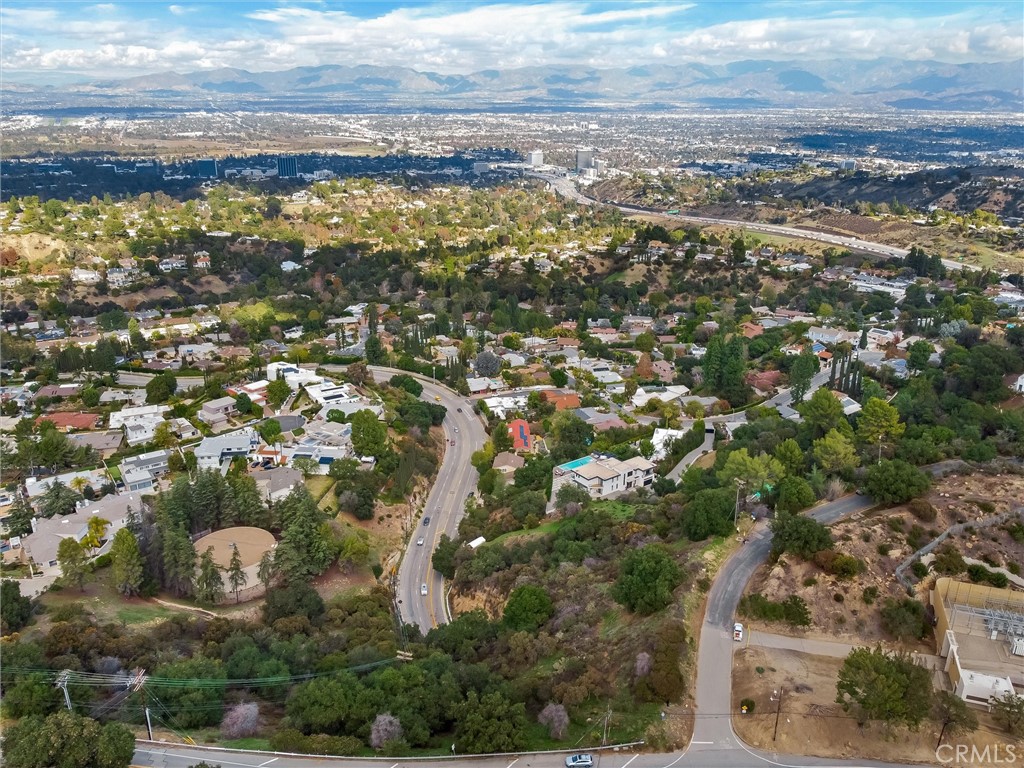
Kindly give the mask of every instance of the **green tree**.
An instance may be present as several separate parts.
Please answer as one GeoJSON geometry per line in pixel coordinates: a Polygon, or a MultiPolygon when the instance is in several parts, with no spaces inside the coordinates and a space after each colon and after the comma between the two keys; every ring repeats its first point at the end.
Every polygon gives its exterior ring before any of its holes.
{"type": "Polygon", "coordinates": [[[81,545],[87,550],[94,550],[99,549],[105,537],[111,521],[95,516],[91,516],[88,521],[86,534],[80,541],[81,545]]]}
{"type": "Polygon", "coordinates": [[[853,713],[859,724],[864,725],[870,721],[878,721],[888,728],[904,726],[915,730],[931,710],[933,690],[928,670],[916,664],[907,653],[888,653],[879,646],[874,649],[856,647],[845,659],[838,676],[836,701],[847,712],[853,713]]]}
{"type": "Polygon", "coordinates": [[[387,428],[371,410],[359,410],[351,416],[351,438],[354,451],[357,455],[378,457],[382,456],[389,450],[387,438],[387,428]]]}
{"type": "Polygon", "coordinates": [[[838,426],[843,417],[843,409],[841,404],[828,388],[822,387],[814,392],[808,400],[797,407],[807,424],[812,427],[815,435],[819,436],[824,435],[838,426]]]}
{"type": "Polygon", "coordinates": [[[284,531],[274,557],[275,570],[288,582],[307,582],[327,569],[335,558],[330,531],[315,501],[304,486],[298,486],[279,504],[284,531]]]}
{"type": "Polygon", "coordinates": [[[774,452],[774,456],[782,465],[787,475],[798,477],[803,475],[806,463],[804,453],[795,439],[791,438],[787,438],[778,445],[774,452]]]}
{"type": "Polygon", "coordinates": [[[458,540],[450,538],[446,533],[442,533],[439,541],[432,555],[432,567],[448,579],[454,579],[456,570],[456,563],[455,556],[461,545],[458,540]]]}
{"type": "Polygon", "coordinates": [[[0,630],[4,635],[20,631],[28,622],[31,616],[32,608],[32,603],[30,598],[21,595],[19,583],[13,580],[5,579],[0,584],[0,630]]]}
{"type": "Polygon", "coordinates": [[[174,447],[177,443],[177,439],[174,433],[172,425],[169,421],[164,421],[157,426],[154,432],[153,443],[157,448],[166,449],[174,447]]]}
{"type": "Polygon", "coordinates": [[[161,524],[163,539],[163,582],[165,587],[181,598],[189,596],[193,593],[195,579],[196,559],[196,552],[190,536],[182,525],[168,524],[161,524]]]}
{"type": "Polygon", "coordinates": [[[136,536],[128,527],[119,530],[115,535],[112,542],[110,552],[114,582],[118,592],[127,597],[137,595],[141,588],[144,576],[144,565],[142,556],[136,536]]]}
{"type": "Polygon", "coordinates": [[[759,491],[767,485],[774,485],[786,473],[783,465],[775,458],[768,454],[761,454],[757,456],[751,456],[747,448],[743,447],[729,453],[723,466],[717,473],[719,481],[727,485],[737,480],[751,493],[759,491]]]}
{"type": "Polygon", "coordinates": [[[792,553],[809,560],[815,553],[832,547],[833,543],[828,528],[813,519],[797,515],[783,513],[778,515],[771,521],[772,539],[772,554],[776,557],[784,553],[792,553]]]}
{"type": "Polygon", "coordinates": [[[32,521],[34,513],[31,507],[23,497],[18,493],[12,505],[8,508],[6,524],[9,536],[26,536],[32,532],[32,521]]]}
{"type": "Polygon", "coordinates": [[[928,367],[929,359],[935,350],[931,343],[924,340],[919,340],[909,344],[907,361],[909,367],[913,370],[922,371],[928,367]]]}
{"type": "Polygon", "coordinates": [[[235,398],[235,407],[239,414],[244,415],[249,414],[253,408],[253,404],[251,398],[244,392],[240,392],[235,398]]]}
{"type": "Polygon", "coordinates": [[[925,613],[924,606],[918,601],[911,598],[906,598],[899,600],[889,598],[880,612],[881,623],[884,630],[901,642],[916,639],[921,639],[926,633],[925,613]]]}
{"type": "Polygon", "coordinates": [[[282,377],[268,383],[267,390],[267,401],[276,412],[283,404],[291,394],[291,390],[286,381],[282,377]]]}
{"type": "Polygon", "coordinates": [[[177,379],[172,373],[166,371],[158,374],[146,384],[146,402],[149,404],[158,404],[166,402],[175,394],[177,386],[177,379]]]}
{"type": "Polygon", "coordinates": [[[778,494],[775,508],[776,512],[795,513],[803,510],[813,505],[817,499],[809,483],[801,477],[792,475],[783,478],[779,483],[777,490],[778,494]]]}
{"type": "Polygon", "coordinates": [[[74,512],[78,501],[82,499],[81,495],[67,486],[61,480],[54,480],[42,497],[39,508],[40,516],[47,518],[53,517],[57,515],[64,516],[74,512]]]}
{"type": "Polygon", "coordinates": [[[931,479],[928,474],[904,461],[897,459],[895,460],[884,460],[868,469],[864,486],[870,496],[877,502],[891,505],[904,503],[924,494],[931,487],[931,479]]]}
{"type": "Polygon", "coordinates": [[[228,582],[235,596],[237,604],[239,598],[239,591],[246,585],[248,578],[243,568],[239,550],[236,544],[232,544],[232,554],[229,565],[228,572],[228,582]]]}
{"type": "Polygon", "coordinates": [[[5,685],[3,704],[3,712],[6,717],[21,718],[36,716],[45,716],[55,711],[59,705],[60,693],[45,673],[30,673],[18,678],[13,685],[5,685]]]}
{"type": "Polygon", "coordinates": [[[221,661],[197,654],[191,658],[158,666],[153,672],[153,677],[173,681],[200,681],[192,684],[183,683],[178,685],[171,684],[161,688],[160,697],[166,707],[175,714],[175,721],[180,728],[186,730],[219,725],[223,717],[223,705],[227,675],[221,661]]]}
{"type": "Polygon", "coordinates": [[[790,371],[790,383],[792,402],[796,404],[802,403],[814,376],[819,368],[817,356],[811,350],[805,350],[795,360],[790,371]]]}
{"type": "Polygon", "coordinates": [[[932,715],[933,719],[942,725],[937,744],[940,745],[945,735],[954,737],[975,731],[979,725],[978,718],[963,699],[950,691],[937,691],[932,715]]]}
{"type": "Polygon", "coordinates": [[[552,421],[552,437],[554,438],[553,459],[558,464],[589,454],[589,446],[593,439],[593,428],[568,409],[556,414],[552,421]]]}
{"type": "Polygon", "coordinates": [[[535,632],[552,617],[554,609],[552,601],[545,589],[535,585],[525,585],[516,588],[511,594],[503,612],[503,621],[507,626],[516,631],[535,632]]]}
{"type": "Polygon", "coordinates": [[[377,366],[386,365],[388,361],[388,356],[383,344],[376,333],[371,333],[365,343],[365,358],[368,365],[377,366]]]}
{"type": "Polygon", "coordinates": [[[496,691],[479,696],[471,689],[465,701],[456,708],[456,723],[455,732],[457,751],[463,753],[515,752],[525,747],[527,722],[524,704],[511,702],[502,692],[496,691]]]}
{"type": "Polygon", "coordinates": [[[1015,737],[1024,737],[1024,696],[1018,695],[1008,691],[1003,696],[991,699],[990,704],[993,717],[1002,728],[1015,737]]]}
{"type": "Polygon", "coordinates": [[[220,569],[212,557],[213,547],[208,547],[199,558],[199,572],[195,584],[195,595],[198,602],[210,605],[214,605],[224,597],[224,584],[220,569]]]}
{"type": "Polygon", "coordinates": [[[866,403],[858,416],[857,425],[857,435],[864,442],[873,445],[878,444],[880,453],[882,443],[896,440],[904,433],[906,425],[900,421],[899,412],[895,407],[879,398],[871,398],[866,403]]]}
{"type": "Polygon", "coordinates": [[[626,606],[630,611],[644,615],[652,614],[666,607],[671,603],[674,591],[683,579],[676,561],[662,548],[652,544],[639,549],[633,550],[626,554],[621,563],[619,576],[613,588],[612,593],[616,600],[626,606]]]}
{"type": "Polygon", "coordinates": [[[653,333],[649,331],[645,331],[637,336],[634,342],[634,347],[639,351],[643,353],[650,354],[653,350],[657,342],[657,341],[653,333]]]}
{"type": "Polygon", "coordinates": [[[859,464],[859,458],[852,442],[835,429],[831,429],[824,437],[814,441],[812,448],[812,453],[816,462],[827,474],[841,474],[851,470],[859,464]]]}
{"type": "Polygon", "coordinates": [[[99,405],[100,395],[99,390],[92,386],[86,386],[81,390],[80,395],[83,405],[88,408],[94,408],[99,405]]]}
{"type": "Polygon", "coordinates": [[[359,683],[350,673],[340,673],[334,677],[316,679],[295,687],[287,702],[286,709],[289,719],[294,726],[304,733],[343,733],[355,707],[359,683]]]}
{"type": "MultiPolygon", "coordinates": [[[[734,530],[735,504],[735,492],[728,488],[701,489],[695,493],[690,503],[686,505],[682,522],[683,533],[692,541],[702,541],[711,536],[725,536],[734,530]]],[[[684,485],[688,478],[684,477],[684,485]]]]}
{"type": "Polygon", "coordinates": [[[57,551],[57,559],[64,579],[75,584],[84,592],[84,583],[89,567],[89,560],[85,550],[78,541],[71,537],[61,538],[57,551]]]}
{"type": "Polygon", "coordinates": [[[262,422],[258,428],[261,437],[268,445],[272,445],[280,438],[282,431],[280,422],[273,417],[262,422]]]}

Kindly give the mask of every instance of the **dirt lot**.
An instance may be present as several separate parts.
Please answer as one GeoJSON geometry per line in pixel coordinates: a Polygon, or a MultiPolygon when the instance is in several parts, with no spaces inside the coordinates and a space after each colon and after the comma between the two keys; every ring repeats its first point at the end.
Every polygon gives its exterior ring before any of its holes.
{"type": "MultiPolygon", "coordinates": [[[[749,583],[747,592],[759,592],[776,601],[795,593],[805,600],[811,612],[813,630],[797,631],[780,622],[761,626],[769,632],[807,636],[827,636],[848,635],[852,630],[864,643],[883,639],[878,610],[887,597],[901,598],[906,594],[895,577],[895,568],[911,554],[951,525],[979,519],[1003,512],[1024,499],[1024,476],[974,474],[969,476],[950,475],[937,481],[927,498],[937,511],[936,521],[923,522],[914,517],[905,506],[859,514],[832,527],[837,551],[857,557],[866,564],[865,571],[851,580],[840,580],[825,573],[817,566],[795,557],[784,557],[774,566],[765,565],[749,583]],[[870,605],[864,599],[864,590],[870,587],[877,589],[878,595],[870,605]]],[[[963,556],[981,560],[988,559],[1004,567],[1013,561],[1024,569],[1024,548],[999,526],[953,537],[948,540],[963,556]]],[[[930,580],[928,576],[917,588],[921,595],[930,580]]]]}
{"type": "MultiPolygon", "coordinates": [[[[777,752],[837,758],[863,758],[896,762],[914,762],[934,765],[939,726],[927,720],[917,732],[899,730],[888,740],[879,726],[869,726],[863,729],[835,703],[835,681],[842,663],[841,659],[811,655],[790,651],[747,648],[737,652],[734,658],[733,681],[734,710],[738,713],[740,700],[750,697],[755,703],[754,714],[733,716],[733,724],[737,735],[752,746],[777,752]],[[776,717],[776,704],[771,700],[774,690],[784,689],[777,738],[773,740],[776,717]]],[[[956,737],[955,743],[979,746],[1009,744],[986,712],[977,711],[980,727],[975,733],[956,737]]]]}

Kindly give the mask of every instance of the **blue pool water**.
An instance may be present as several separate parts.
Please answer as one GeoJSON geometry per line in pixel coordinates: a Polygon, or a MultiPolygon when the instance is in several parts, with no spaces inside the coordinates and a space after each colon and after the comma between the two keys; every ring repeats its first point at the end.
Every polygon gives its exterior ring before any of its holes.
{"type": "Polygon", "coordinates": [[[569,470],[573,470],[585,465],[591,461],[591,457],[587,456],[564,464],[560,467],[569,470]]]}

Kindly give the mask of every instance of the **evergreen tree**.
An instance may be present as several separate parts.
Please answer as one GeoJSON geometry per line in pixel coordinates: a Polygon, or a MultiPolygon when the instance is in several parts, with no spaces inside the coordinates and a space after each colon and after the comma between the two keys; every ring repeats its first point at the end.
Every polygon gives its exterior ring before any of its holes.
{"type": "Polygon", "coordinates": [[[237,545],[232,544],[232,555],[229,566],[228,573],[228,581],[238,603],[240,589],[244,587],[247,581],[247,577],[242,567],[240,555],[237,545]]]}
{"type": "Polygon", "coordinates": [[[127,597],[137,595],[140,591],[144,575],[143,559],[136,536],[129,527],[125,527],[118,531],[113,538],[110,552],[114,582],[118,592],[127,597]]]}
{"type": "Polygon", "coordinates": [[[212,547],[208,547],[199,558],[199,573],[196,579],[195,588],[195,596],[198,601],[210,605],[215,605],[224,595],[224,585],[220,570],[212,556],[212,547]]]}
{"type": "Polygon", "coordinates": [[[195,576],[196,558],[196,551],[189,535],[183,526],[172,526],[164,530],[163,539],[163,562],[164,586],[178,596],[183,597],[189,596],[193,593],[195,576]]]}
{"type": "Polygon", "coordinates": [[[88,569],[89,560],[85,550],[73,537],[61,538],[56,554],[62,575],[68,582],[75,583],[84,592],[84,582],[88,569]]]}

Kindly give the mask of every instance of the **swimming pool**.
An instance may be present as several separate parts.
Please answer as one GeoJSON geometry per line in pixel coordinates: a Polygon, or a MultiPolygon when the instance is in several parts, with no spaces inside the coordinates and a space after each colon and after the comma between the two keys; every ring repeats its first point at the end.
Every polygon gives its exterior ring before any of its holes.
{"type": "Polygon", "coordinates": [[[589,456],[588,456],[560,465],[560,468],[568,470],[574,470],[579,468],[590,462],[593,459],[589,456]]]}

